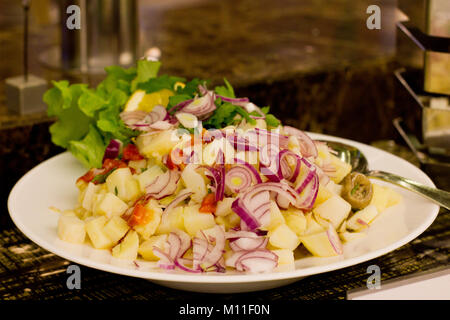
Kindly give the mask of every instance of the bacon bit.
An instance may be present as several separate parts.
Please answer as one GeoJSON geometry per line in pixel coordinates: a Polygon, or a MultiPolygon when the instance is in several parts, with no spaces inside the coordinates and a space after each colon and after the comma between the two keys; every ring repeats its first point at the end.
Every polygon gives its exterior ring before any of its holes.
{"type": "Polygon", "coordinates": [[[217,205],[217,203],[215,199],[215,193],[210,193],[206,195],[202,202],[199,212],[206,213],[215,213],[217,205]]]}
{"type": "Polygon", "coordinates": [[[139,152],[138,148],[133,144],[128,144],[123,150],[123,155],[122,159],[125,161],[136,161],[144,159],[144,158],[139,152]]]}

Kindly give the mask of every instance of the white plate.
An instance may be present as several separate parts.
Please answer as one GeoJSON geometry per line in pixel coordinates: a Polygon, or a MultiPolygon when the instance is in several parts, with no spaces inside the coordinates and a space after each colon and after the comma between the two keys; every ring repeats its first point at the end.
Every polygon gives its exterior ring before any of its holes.
{"type": "MultiPolygon", "coordinates": [[[[105,271],[147,279],[165,286],[189,291],[223,293],[256,291],[277,287],[295,282],[304,277],[350,266],[375,258],[394,250],[414,239],[429,227],[438,214],[439,206],[409,191],[393,186],[395,190],[402,194],[404,201],[400,204],[390,208],[380,215],[371,226],[366,237],[344,245],[344,255],[332,258],[305,258],[296,260],[295,270],[283,270],[266,274],[191,274],[154,269],[154,264],[138,261],[138,265],[113,258],[107,250],[95,250],[89,244],[79,245],[68,244],[58,239],[56,231],[58,214],[48,208],[72,209],[76,203],[78,191],[75,185],[76,178],[82,175],[85,170],[72,155],[67,152],[56,156],[38,165],[19,180],[11,192],[8,201],[8,207],[12,219],[19,229],[34,242],[45,249],[72,262],[105,271]]],[[[318,134],[309,134],[315,139],[325,139],[338,141],[356,146],[366,155],[371,169],[382,169],[412,179],[430,186],[434,186],[433,182],[420,170],[408,162],[381,150],[354,141],[318,134]]]]}

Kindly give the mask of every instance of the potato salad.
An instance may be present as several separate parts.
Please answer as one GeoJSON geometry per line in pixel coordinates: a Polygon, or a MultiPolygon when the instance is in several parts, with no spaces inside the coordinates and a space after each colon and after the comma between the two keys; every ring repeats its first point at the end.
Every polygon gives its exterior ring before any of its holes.
{"type": "Polygon", "coordinates": [[[89,168],[76,182],[79,192],[78,202],[74,209],[62,212],[56,229],[61,240],[81,244],[88,243],[96,249],[107,249],[117,259],[154,261],[159,268],[193,273],[214,272],[228,272],[259,273],[276,271],[281,267],[294,268],[296,250],[307,250],[312,256],[329,257],[343,254],[343,243],[362,237],[379,214],[402,199],[400,195],[389,189],[373,183],[361,173],[353,172],[350,165],[340,160],[324,142],[314,141],[303,131],[280,123],[278,119],[269,113],[269,107],[258,106],[245,97],[237,97],[228,81],[211,89],[206,81],[196,79],[189,81],[180,77],[157,76],[158,62],[140,61],[137,68],[127,69],[107,68],[108,76],[95,90],[59,82],[44,98],[60,119],[51,130],[54,142],[67,148],[89,168]],[[69,138],[60,134],[58,126],[64,125],[63,103],[67,103],[88,120],[83,133],[69,138]],[[65,93],[70,92],[72,101],[67,102],[65,93]]]}

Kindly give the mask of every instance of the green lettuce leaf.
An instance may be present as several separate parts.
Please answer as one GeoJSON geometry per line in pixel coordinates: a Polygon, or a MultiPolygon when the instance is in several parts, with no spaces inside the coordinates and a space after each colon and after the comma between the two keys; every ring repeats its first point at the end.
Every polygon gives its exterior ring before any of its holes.
{"type": "Polygon", "coordinates": [[[234,90],[230,83],[228,82],[226,78],[224,78],[224,82],[226,86],[216,86],[214,91],[219,95],[230,98],[236,98],[234,90]]]}
{"type": "Polygon", "coordinates": [[[59,120],[50,126],[50,131],[53,143],[64,148],[68,148],[70,140],[79,140],[85,136],[89,129],[92,119],[89,117],[78,108],[78,100],[86,86],[81,84],[76,84],[69,86],[67,81],[62,81],[60,82],[53,82],[54,86],[45,93],[43,100],[48,106],[48,115],[52,117],[56,116],[59,120]]]}
{"type": "Polygon", "coordinates": [[[177,82],[183,82],[186,80],[183,78],[170,76],[166,75],[162,75],[162,76],[156,78],[152,78],[145,82],[139,83],[136,88],[146,91],[146,93],[150,93],[158,91],[163,89],[174,90],[174,87],[177,82]]]}
{"type": "Polygon", "coordinates": [[[81,140],[77,141],[74,140],[69,142],[69,149],[73,155],[87,167],[94,167],[99,168],[102,166],[102,162],[106,146],[100,133],[93,125],[89,125],[89,130],[85,137],[81,140]]]}
{"type": "Polygon", "coordinates": [[[141,83],[145,82],[152,78],[154,78],[157,76],[161,63],[158,61],[139,60],[137,63],[137,75],[135,79],[131,82],[131,91],[134,92],[137,88],[138,84],[141,83]]]}

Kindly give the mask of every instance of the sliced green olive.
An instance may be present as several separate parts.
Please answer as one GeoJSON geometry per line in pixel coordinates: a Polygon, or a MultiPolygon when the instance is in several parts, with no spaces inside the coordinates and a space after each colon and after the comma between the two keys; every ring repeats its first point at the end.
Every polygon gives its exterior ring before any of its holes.
{"type": "Polygon", "coordinates": [[[353,172],[345,177],[343,181],[342,197],[351,204],[352,208],[357,209],[362,209],[366,207],[370,202],[372,198],[373,194],[373,189],[372,185],[370,181],[363,173],[353,172]]]}

